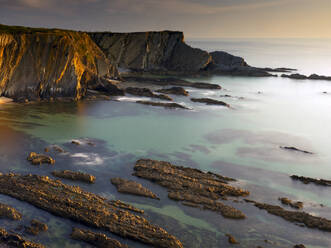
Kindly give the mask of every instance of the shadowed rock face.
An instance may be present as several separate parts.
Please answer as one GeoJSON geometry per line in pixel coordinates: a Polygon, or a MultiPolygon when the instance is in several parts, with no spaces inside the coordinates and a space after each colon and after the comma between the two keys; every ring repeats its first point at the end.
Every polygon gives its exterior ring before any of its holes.
{"type": "Polygon", "coordinates": [[[118,201],[109,201],[92,193],[88,193],[77,187],[71,186],[64,184],[59,181],[52,180],[47,177],[32,175],[25,176],[12,174],[0,175],[0,193],[8,195],[31,204],[55,215],[64,217],[87,225],[106,230],[121,236],[139,241],[157,247],[172,247],[177,248],[183,247],[180,241],[161,228],[151,224],[145,219],[126,210],[131,210],[140,211],[128,205],[118,201]]]}
{"type": "Polygon", "coordinates": [[[17,32],[6,26],[0,26],[0,95],[17,99],[22,98],[26,98],[30,100],[43,99],[47,99],[53,97],[71,97],[79,100],[85,94],[89,84],[94,85],[101,83],[106,84],[103,77],[117,77],[118,73],[116,67],[112,65],[99,48],[90,38],[87,34],[79,32],[56,30],[47,30],[41,33],[37,30],[17,32]]]}
{"type": "Polygon", "coordinates": [[[3,244],[8,245],[4,247],[8,247],[27,248],[45,248],[45,246],[25,240],[20,236],[16,234],[10,233],[9,233],[5,230],[1,228],[0,229],[0,244],[3,244]]]}
{"type": "Polygon", "coordinates": [[[135,71],[150,72],[163,72],[165,73],[174,72],[186,73],[191,72],[198,72],[205,69],[211,61],[211,57],[206,51],[188,46],[184,41],[184,36],[182,32],[165,31],[161,32],[122,33],[88,33],[92,39],[103,51],[111,61],[115,61],[118,67],[128,69],[135,71]]]}
{"type": "Polygon", "coordinates": [[[122,244],[118,241],[114,239],[108,237],[104,234],[100,233],[96,233],[85,229],[74,228],[71,235],[71,238],[76,240],[83,241],[92,245],[99,248],[128,248],[128,246],[122,244]]]}
{"type": "Polygon", "coordinates": [[[181,201],[186,205],[193,207],[199,207],[221,213],[224,217],[238,219],[245,218],[245,215],[240,211],[230,206],[225,205],[217,200],[229,196],[247,196],[250,192],[228,185],[228,182],[235,180],[212,173],[205,173],[199,170],[173,165],[167,162],[147,159],[141,159],[136,162],[134,175],[143,178],[147,179],[160,185],[167,188],[169,192],[168,197],[174,200],[181,201]]]}

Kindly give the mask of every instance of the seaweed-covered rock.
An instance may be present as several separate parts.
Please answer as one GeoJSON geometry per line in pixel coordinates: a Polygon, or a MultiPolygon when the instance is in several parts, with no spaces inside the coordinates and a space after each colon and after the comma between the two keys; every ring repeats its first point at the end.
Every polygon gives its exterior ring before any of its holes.
{"type": "Polygon", "coordinates": [[[222,101],[217,100],[209,98],[191,98],[191,101],[194,102],[204,103],[208,105],[218,105],[228,107],[230,107],[230,105],[222,101]]]}
{"type": "Polygon", "coordinates": [[[156,92],[167,94],[180,95],[184,96],[188,96],[190,94],[183,88],[178,86],[174,86],[174,87],[162,89],[157,90],[156,92]]]}
{"type": "Polygon", "coordinates": [[[294,202],[291,200],[285,197],[281,198],[278,199],[280,200],[282,204],[290,206],[290,207],[298,209],[302,209],[303,207],[303,202],[299,201],[298,202],[294,202]]]}
{"type": "Polygon", "coordinates": [[[300,181],[305,184],[313,183],[314,184],[324,186],[331,186],[331,180],[320,179],[316,179],[308,177],[299,176],[295,175],[293,175],[291,176],[292,180],[299,181],[300,181]]]}
{"type": "Polygon", "coordinates": [[[20,220],[22,218],[22,214],[14,208],[8,205],[0,203],[0,218],[7,218],[13,220],[20,220]]]}
{"type": "Polygon", "coordinates": [[[145,105],[161,107],[167,108],[171,108],[176,109],[174,108],[184,109],[188,109],[188,108],[184,106],[177,103],[164,103],[160,102],[144,101],[137,101],[135,102],[141,104],[145,105]]]}
{"type": "Polygon", "coordinates": [[[0,176],[0,193],[5,194],[20,200],[25,201],[52,214],[73,220],[94,227],[103,229],[126,238],[133,239],[153,246],[165,248],[168,247],[183,247],[179,240],[161,228],[152,224],[142,217],[126,211],[130,206],[117,201],[110,201],[103,198],[92,193],[87,192],[76,186],[70,186],[65,184],[58,180],[53,180],[47,177],[34,175],[28,175],[6,174],[0,176]]]}
{"type": "Polygon", "coordinates": [[[85,242],[99,248],[128,248],[128,246],[122,244],[118,241],[109,237],[102,233],[97,233],[84,229],[77,228],[73,228],[73,230],[71,236],[72,239],[85,242]]]}
{"type": "Polygon", "coordinates": [[[46,163],[53,165],[55,162],[55,160],[51,157],[47,155],[42,154],[38,154],[34,152],[31,152],[27,158],[27,160],[31,162],[34,165],[40,165],[46,163]]]}
{"type": "Polygon", "coordinates": [[[85,173],[80,172],[76,172],[68,170],[64,170],[62,171],[53,171],[52,174],[53,176],[66,179],[77,181],[80,181],[88,183],[94,183],[96,179],[95,176],[85,173]]]}
{"type": "Polygon", "coordinates": [[[146,97],[156,98],[164,100],[172,101],[173,99],[170,97],[166,95],[162,94],[154,94],[150,89],[146,88],[133,87],[129,87],[125,89],[125,92],[132,95],[146,97]]]}
{"type": "Polygon", "coordinates": [[[44,232],[48,230],[48,226],[46,224],[34,219],[33,219],[30,224],[30,226],[25,227],[25,232],[31,235],[37,236],[40,232],[44,232]]]}
{"type": "Polygon", "coordinates": [[[230,206],[225,205],[217,200],[226,196],[246,196],[250,193],[248,191],[230,186],[227,182],[234,180],[234,179],[211,173],[205,173],[199,170],[175,165],[168,162],[146,159],[141,159],[136,162],[134,175],[149,180],[167,188],[169,192],[168,197],[174,200],[180,201],[193,207],[200,207],[221,213],[224,217],[240,219],[246,216],[240,211],[230,206]]]}
{"type": "Polygon", "coordinates": [[[140,196],[142,196],[154,199],[159,199],[153,192],[146,188],[141,185],[141,184],[134,181],[132,181],[120,178],[112,178],[111,181],[112,184],[115,185],[118,191],[118,192],[130,194],[140,196]]]}
{"type": "Polygon", "coordinates": [[[8,247],[25,248],[45,248],[45,246],[29,241],[26,240],[17,234],[9,233],[4,229],[0,228],[0,244],[4,244],[8,246],[8,247]]]}

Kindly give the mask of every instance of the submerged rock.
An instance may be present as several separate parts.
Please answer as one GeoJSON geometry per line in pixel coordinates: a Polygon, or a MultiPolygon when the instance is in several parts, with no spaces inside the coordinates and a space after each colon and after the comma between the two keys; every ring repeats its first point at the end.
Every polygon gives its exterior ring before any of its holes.
{"type": "Polygon", "coordinates": [[[299,149],[295,147],[281,146],[279,147],[282,149],[292,151],[299,152],[307,154],[314,154],[314,153],[307,151],[299,149]]]}
{"type": "Polygon", "coordinates": [[[247,200],[245,201],[253,203],[257,208],[259,208],[265,210],[269,213],[280,217],[290,222],[291,222],[299,224],[304,224],[302,225],[311,228],[318,229],[324,231],[331,232],[331,220],[326,219],[321,217],[314,216],[308,213],[300,211],[289,211],[282,208],[283,207],[268,204],[255,202],[256,201],[247,200]]]}
{"type": "Polygon", "coordinates": [[[42,154],[38,154],[34,152],[31,152],[28,157],[27,160],[31,162],[34,165],[40,165],[45,163],[52,164],[52,166],[55,162],[55,160],[51,157],[47,155],[42,154]]]}
{"type": "Polygon", "coordinates": [[[245,215],[240,211],[230,206],[225,205],[217,200],[226,196],[247,196],[250,192],[228,185],[228,182],[235,179],[228,178],[212,173],[205,173],[199,170],[180,166],[173,165],[168,162],[146,159],[141,159],[136,162],[134,175],[154,182],[168,189],[168,197],[174,200],[180,201],[187,205],[194,207],[200,207],[221,213],[225,217],[239,219],[245,218],[245,215]]]}
{"type": "Polygon", "coordinates": [[[0,244],[4,244],[8,246],[8,247],[27,248],[45,248],[45,246],[29,241],[26,240],[17,234],[12,233],[8,233],[5,229],[0,228],[0,244]]]}
{"type": "Polygon", "coordinates": [[[13,220],[20,220],[22,218],[22,214],[14,208],[8,205],[0,203],[0,218],[7,218],[13,220]]]}
{"type": "Polygon", "coordinates": [[[279,198],[279,200],[280,200],[282,204],[287,205],[293,208],[300,209],[304,208],[303,207],[303,202],[299,201],[298,202],[294,202],[291,200],[287,198],[283,197],[284,198],[279,198]]]}
{"type": "Polygon", "coordinates": [[[58,153],[63,153],[65,152],[64,149],[57,145],[52,145],[50,146],[45,148],[44,151],[47,152],[54,151],[58,153]]]}
{"type": "Polygon", "coordinates": [[[131,206],[117,201],[109,201],[92,193],[87,192],[76,186],[69,186],[57,180],[53,180],[47,177],[32,175],[5,174],[0,176],[0,193],[4,194],[29,203],[55,215],[70,219],[90,226],[106,230],[123,237],[139,241],[153,246],[165,248],[168,247],[183,247],[180,241],[176,238],[168,233],[163,229],[150,223],[145,219],[125,210],[131,206]]]}
{"type": "Polygon", "coordinates": [[[77,228],[73,228],[73,230],[71,236],[72,239],[85,242],[99,248],[128,248],[128,246],[122,244],[118,241],[109,237],[102,233],[97,233],[84,229],[77,228]]]}
{"type": "Polygon", "coordinates": [[[53,171],[52,174],[53,176],[66,179],[77,181],[80,181],[88,183],[94,183],[96,179],[95,176],[85,173],[79,172],[75,172],[67,170],[62,170],[64,171],[53,171]]]}
{"type": "Polygon", "coordinates": [[[303,182],[305,184],[313,183],[317,185],[327,186],[331,186],[331,180],[320,179],[316,179],[308,177],[299,176],[295,175],[293,175],[290,177],[294,180],[297,180],[303,182]]]}
{"type": "Polygon", "coordinates": [[[173,99],[170,97],[166,95],[162,94],[154,94],[151,90],[147,88],[129,87],[125,89],[125,92],[132,95],[146,97],[156,98],[164,100],[172,101],[173,99]]]}
{"type": "Polygon", "coordinates": [[[26,227],[25,228],[25,232],[31,235],[37,236],[40,232],[44,232],[48,230],[48,226],[45,224],[39,221],[34,219],[34,220],[31,221],[30,226],[26,227]]]}
{"type": "Polygon", "coordinates": [[[161,93],[177,95],[188,96],[189,94],[184,88],[177,86],[178,87],[173,87],[164,89],[160,89],[155,92],[157,92],[161,93]]]}
{"type": "Polygon", "coordinates": [[[154,199],[159,199],[153,192],[148,189],[144,187],[139,183],[132,181],[120,178],[112,178],[111,181],[112,184],[116,186],[117,190],[121,193],[125,193],[134,195],[148,197],[154,199]]]}
{"type": "Polygon", "coordinates": [[[140,104],[153,106],[169,108],[173,108],[188,109],[188,108],[184,106],[177,103],[164,103],[160,102],[144,101],[137,101],[135,102],[140,104]]]}
{"type": "Polygon", "coordinates": [[[226,234],[226,235],[228,238],[228,242],[231,244],[239,244],[239,242],[230,234],[226,234]]]}
{"type": "Polygon", "coordinates": [[[208,105],[218,105],[228,107],[230,107],[230,105],[222,101],[217,100],[209,98],[191,98],[191,101],[195,102],[204,103],[208,105]]]}

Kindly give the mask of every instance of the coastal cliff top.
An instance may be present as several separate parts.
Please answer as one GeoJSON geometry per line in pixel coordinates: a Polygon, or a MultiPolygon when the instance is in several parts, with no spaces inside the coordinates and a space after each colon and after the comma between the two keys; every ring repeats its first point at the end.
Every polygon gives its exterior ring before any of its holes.
{"type": "Polygon", "coordinates": [[[79,31],[68,30],[60,29],[56,29],[40,28],[36,28],[20,26],[11,26],[0,24],[0,35],[1,33],[14,34],[24,34],[43,33],[52,33],[56,34],[57,33],[59,34],[67,32],[81,32],[79,31]]]}

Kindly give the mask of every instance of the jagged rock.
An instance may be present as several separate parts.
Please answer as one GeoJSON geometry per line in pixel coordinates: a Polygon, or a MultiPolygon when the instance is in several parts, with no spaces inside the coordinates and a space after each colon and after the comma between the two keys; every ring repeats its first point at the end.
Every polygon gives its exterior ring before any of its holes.
{"type": "Polygon", "coordinates": [[[5,229],[0,228],[0,244],[4,244],[8,246],[8,247],[25,248],[45,248],[45,246],[23,239],[22,237],[17,234],[12,233],[8,233],[5,229]]]}
{"type": "Polygon", "coordinates": [[[141,83],[154,85],[165,86],[178,86],[195,88],[200,89],[204,89],[217,90],[221,89],[221,86],[217,84],[213,84],[201,82],[191,82],[184,80],[176,78],[155,78],[149,77],[135,76],[137,77],[129,76],[123,76],[123,78],[127,81],[129,81],[141,83]]]}
{"type": "Polygon", "coordinates": [[[111,181],[112,184],[115,185],[118,191],[118,192],[130,194],[140,196],[148,197],[154,199],[159,199],[153,192],[148,189],[144,187],[139,183],[132,181],[120,178],[112,178],[111,181]]]}
{"type": "Polygon", "coordinates": [[[189,94],[184,88],[180,87],[170,87],[172,88],[160,89],[156,91],[156,92],[168,94],[179,95],[188,96],[189,94]]]}
{"type": "Polygon", "coordinates": [[[8,174],[0,176],[0,193],[4,194],[29,203],[37,207],[56,215],[94,227],[103,229],[124,237],[136,240],[153,246],[165,248],[168,247],[183,247],[180,241],[161,228],[151,224],[145,219],[130,212],[125,210],[131,206],[117,201],[109,201],[92,193],[87,192],[76,186],[71,186],[64,184],[60,181],[41,176],[33,175],[27,175],[8,174]]]}
{"type": "Polygon", "coordinates": [[[239,244],[239,243],[232,235],[228,234],[225,235],[228,237],[228,242],[231,244],[239,244]]]}
{"type": "Polygon", "coordinates": [[[314,153],[307,151],[299,149],[295,147],[281,146],[280,147],[281,149],[288,150],[292,151],[299,152],[307,154],[314,154],[314,153]]]}
{"type": "Polygon", "coordinates": [[[55,160],[51,157],[47,155],[42,154],[38,154],[34,152],[31,152],[27,158],[27,160],[31,162],[34,165],[40,165],[44,163],[47,163],[53,165],[55,162],[55,160]]]}
{"type": "Polygon", "coordinates": [[[22,218],[22,214],[14,208],[8,205],[0,203],[0,218],[7,218],[13,220],[20,220],[22,218]]]}
{"type": "Polygon", "coordinates": [[[135,102],[140,104],[153,106],[169,108],[173,108],[188,109],[188,108],[184,106],[177,103],[164,103],[160,102],[144,101],[137,101],[135,102]]]}
{"type": "Polygon", "coordinates": [[[99,248],[128,248],[128,246],[122,244],[118,241],[109,237],[102,233],[97,233],[84,229],[77,228],[73,228],[73,230],[71,236],[72,239],[80,241],[83,241],[92,245],[99,248]]]}
{"type": "Polygon", "coordinates": [[[162,94],[154,94],[151,90],[147,88],[129,87],[125,89],[126,93],[137,96],[141,96],[146,97],[156,98],[164,100],[172,101],[173,99],[170,97],[166,95],[162,94]]]}
{"type": "Polygon", "coordinates": [[[331,220],[326,219],[321,217],[314,216],[308,213],[300,211],[289,211],[282,208],[283,207],[268,204],[255,202],[256,201],[247,200],[245,201],[250,202],[254,204],[257,208],[265,210],[270,214],[278,216],[290,222],[296,223],[297,224],[301,224],[306,227],[311,228],[318,229],[324,231],[331,232],[331,220]]]}
{"type": "Polygon", "coordinates": [[[167,188],[169,192],[168,197],[174,200],[181,201],[193,207],[200,207],[221,213],[224,217],[240,219],[246,216],[240,211],[230,206],[225,205],[217,200],[224,196],[245,196],[249,194],[248,191],[228,185],[228,182],[233,179],[214,174],[215,173],[205,173],[199,170],[173,165],[168,162],[146,159],[141,159],[136,162],[134,175],[149,180],[167,188]]]}
{"type": "Polygon", "coordinates": [[[40,232],[44,232],[48,230],[48,226],[45,224],[39,221],[34,219],[34,220],[31,221],[30,226],[26,227],[25,228],[25,232],[31,235],[37,236],[40,232]]]}
{"type": "Polygon", "coordinates": [[[88,183],[94,183],[96,179],[95,176],[88,174],[80,172],[75,172],[67,170],[62,170],[64,171],[53,171],[52,174],[53,176],[66,179],[77,181],[80,181],[88,183]]]}
{"type": "Polygon", "coordinates": [[[300,209],[304,208],[303,207],[303,202],[297,201],[299,202],[294,202],[287,198],[283,197],[284,198],[279,198],[279,200],[280,200],[282,204],[287,205],[293,208],[300,209]]]}
{"type": "Polygon", "coordinates": [[[0,47],[1,51],[0,62],[0,95],[12,98],[16,100],[23,99],[33,100],[63,97],[69,97],[73,99],[79,99],[84,96],[89,85],[95,85],[102,84],[106,77],[110,77],[117,78],[119,75],[116,66],[112,65],[110,61],[86,33],[73,31],[49,29],[38,29],[0,25],[0,47]]]}
{"type": "Polygon", "coordinates": [[[147,32],[125,33],[112,33],[108,32],[96,33],[89,33],[90,36],[94,41],[104,52],[111,61],[116,61],[118,66],[121,68],[128,69],[134,71],[148,72],[163,73],[167,74],[172,73],[185,73],[198,72],[206,68],[211,61],[211,56],[205,51],[188,46],[184,41],[184,36],[182,32],[165,31],[161,32],[147,32]]]}
{"type": "Polygon", "coordinates": [[[290,177],[294,180],[297,180],[303,182],[305,184],[313,183],[317,185],[327,186],[331,186],[331,180],[319,179],[317,179],[306,177],[294,175],[293,175],[290,177]]]}
{"type": "Polygon", "coordinates": [[[228,107],[230,107],[230,105],[222,101],[217,100],[209,98],[191,98],[190,100],[193,102],[206,103],[204,104],[211,105],[218,105],[228,107]]]}

